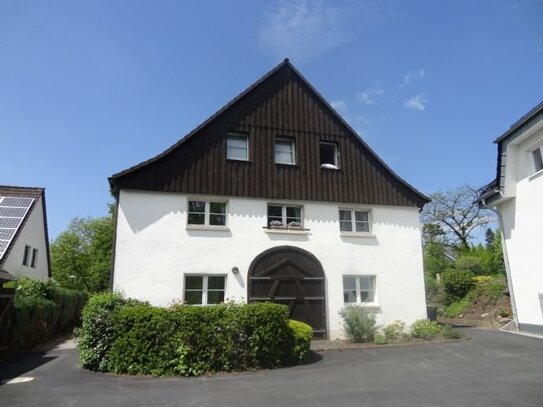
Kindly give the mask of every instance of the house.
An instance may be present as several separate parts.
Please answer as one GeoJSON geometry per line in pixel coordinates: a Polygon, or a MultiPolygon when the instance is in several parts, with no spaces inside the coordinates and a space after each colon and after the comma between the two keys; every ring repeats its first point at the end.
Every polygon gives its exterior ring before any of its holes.
{"type": "Polygon", "coordinates": [[[51,277],[50,268],[49,247],[45,198],[45,190],[41,188],[9,186],[0,186],[0,281],[8,281],[23,276],[43,280],[51,277]]]}
{"type": "Polygon", "coordinates": [[[543,274],[542,270],[543,258],[543,235],[541,231],[543,227],[543,101],[515,123],[505,133],[495,140],[498,147],[496,179],[479,191],[479,201],[481,205],[492,209],[497,212],[503,237],[504,256],[514,319],[519,329],[543,333],[543,274]]]}
{"type": "Polygon", "coordinates": [[[206,305],[229,301],[273,301],[288,305],[292,318],[308,322],[318,336],[336,338],[343,334],[339,311],[349,304],[359,304],[376,313],[379,324],[399,319],[409,324],[426,316],[419,212],[428,199],[393,172],[334,110],[289,61],[285,60],[169,149],[151,159],[110,177],[109,182],[118,204],[112,285],[127,295],[164,306],[176,300],[191,304],[206,305]]]}

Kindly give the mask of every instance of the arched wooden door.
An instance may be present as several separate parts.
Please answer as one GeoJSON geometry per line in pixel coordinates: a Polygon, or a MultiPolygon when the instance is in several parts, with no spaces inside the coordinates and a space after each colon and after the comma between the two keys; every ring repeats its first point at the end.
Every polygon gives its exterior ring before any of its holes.
{"type": "Polygon", "coordinates": [[[325,288],[324,271],[319,261],[310,253],[301,249],[289,246],[281,246],[267,250],[256,257],[250,265],[248,277],[248,302],[270,301],[287,305],[289,309],[290,318],[305,322],[312,326],[316,337],[326,337],[325,288]]]}

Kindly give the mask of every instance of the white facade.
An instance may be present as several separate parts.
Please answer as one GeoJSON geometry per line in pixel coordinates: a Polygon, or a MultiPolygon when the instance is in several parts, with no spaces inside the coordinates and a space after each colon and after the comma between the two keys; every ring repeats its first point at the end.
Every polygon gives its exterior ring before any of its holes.
{"type": "Polygon", "coordinates": [[[122,291],[129,297],[147,300],[155,305],[165,306],[175,301],[183,301],[185,274],[226,275],[226,299],[245,302],[247,298],[247,275],[250,264],[258,255],[269,248],[286,245],[301,248],[311,253],[320,261],[325,273],[325,293],[328,337],[333,338],[342,336],[342,321],[338,313],[345,306],[343,296],[343,275],[364,275],[375,276],[376,298],[371,308],[376,311],[379,325],[398,319],[408,324],[426,317],[419,211],[417,207],[377,206],[369,207],[319,202],[270,201],[252,198],[195,196],[182,194],[121,190],[119,194],[113,289],[122,291]],[[195,198],[202,200],[219,200],[227,203],[226,227],[206,227],[187,225],[187,200],[195,198]],[[267,229],[267,203],[294,203],[303,207],[303,220],[305,231],[279,231],[267,229]],[[371,230],[369,234],[340,234],[338,215],[338,208],[359,208],[370,211],[371,230]],[[237,274],[232,273],[233,266],[240,270],[237,274]]]}
{"type": "Polygon", "coordinates": [[[502,165],[504,169],[503,190],[500,199],[492,203],[501,215],[501,223],[504,239],[504,247],[509,268],[509,281],[517,322],[521,329],[534,330],[543,332],[543,191],[543,169],[537,170],[533,155],[533,150],[543,146],[543,119],[525,131],[503,142],[501,147],[505,152],[502,165]]]}
{"type": "Polygon", "coordinates": [[[6,271],[16,277],[26,276],[35,279],[46,280],[49,276],[48,253],[47,239],[46,237],[42,197],[40,197],[34,204],[32,211],[28,216],[2,267],[6,271]],[[27,265],[22,264],[26,246],[30,247],[27,265]],[[35,249],[37,250],[35,267],[32,267],[32,254],[35,249]]]}

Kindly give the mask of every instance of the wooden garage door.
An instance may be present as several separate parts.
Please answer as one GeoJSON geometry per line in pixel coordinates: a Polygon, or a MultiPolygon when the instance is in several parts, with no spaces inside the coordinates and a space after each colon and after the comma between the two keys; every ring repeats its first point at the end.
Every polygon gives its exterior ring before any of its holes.
{"type": "Polygon", "coordinates": [[[270,301],[287,305],[289,309],[290,318],[305,322],[312,326],[316,337],[326,337],[325,292],[325,286],[324,273],[320,262],[310,253],[298,248],[287,246],[283,246],[267,250],[255,258],[249,269],[248,290],[248,302],[270,301]]]}

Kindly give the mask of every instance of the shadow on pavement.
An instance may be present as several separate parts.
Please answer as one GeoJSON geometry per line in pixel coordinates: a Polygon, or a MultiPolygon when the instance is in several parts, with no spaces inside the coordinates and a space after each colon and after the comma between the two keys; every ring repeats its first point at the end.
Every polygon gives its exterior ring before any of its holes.
{"type": "Polygon", "coordinates": [[[42,352],[29,352],[17,355],[7,361],[0,363],[0,385],[3,385],[7,381],[33,370],[57,358],[57,356],[46,355],[48,353],[44,351],[42,352]]]}

